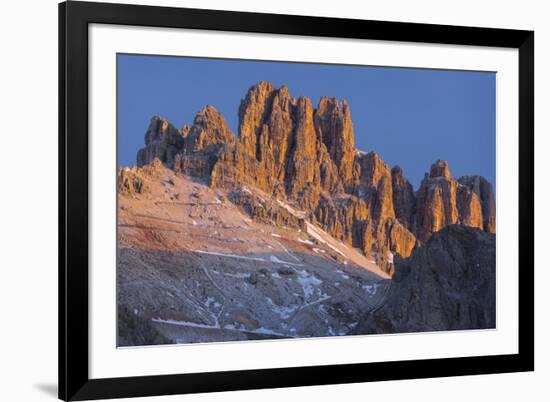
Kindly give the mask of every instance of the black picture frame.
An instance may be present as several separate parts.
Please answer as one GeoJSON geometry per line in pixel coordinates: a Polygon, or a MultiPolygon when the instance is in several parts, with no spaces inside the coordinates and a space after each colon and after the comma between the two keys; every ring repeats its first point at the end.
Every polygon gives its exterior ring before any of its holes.
{"type": "Polygon", "coordinates": [[[534,370],[534,32],[530,31],[315,17],[282,15],[70,1],[59,5],[59,398],[66,400],[82,400],[250,389],[375,381],[528,371],[534,370]],[[89,379],[88,322],[88,218],[88,47],[88,27],[91,23],[243,32],[399,41],[514,48],[519,50],[519,184],[519,342],[517,354],[419,360],[221,372],[97,379],[89,379]]]}

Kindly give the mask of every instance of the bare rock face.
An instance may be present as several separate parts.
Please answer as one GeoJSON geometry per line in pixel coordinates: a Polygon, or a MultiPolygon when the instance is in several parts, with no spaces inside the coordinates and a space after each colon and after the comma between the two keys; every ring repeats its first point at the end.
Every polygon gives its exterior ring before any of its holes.
{"type": "Polygon", "coordinates": [[[210,185],[215,188],[221,188],[230,189],[244,185],[253,185],[265,191],[268,191],[259,162],[252,156],[246,152],[245,148],[241,142],[237,141],[222,148],[212,169],[210,176],[210,185]]]}
{"type": "Polygon", "coordinates": [[[317,159],[317,143],[314,124],[313,123],[313,108],[310,100],[305,97],[300,97],[296,106],[295,116],[296,124],[292,149],[288,164],[288,175],[286,179],[287,194],[292,197],[296,197],[303,198],[303,193],[314,189],[318,191],[321,183],[314,183],[315,178],[319,176],[319,165],[317,159]]]}
{"type": "MultiPolygon", "coordinates": [[[[480,196],[474,191],[475,185],[472,181],[472,187],[463,184],[453,178],[446,161],[439,160],[432,165],[430,173],[426,175],[416,196],[415,232],[420,242],[426,242],[432,234],[451,224],[459,223],[484,230],[484,218],[480,196]]],[[[488,223],[491,218],[487,217],[488,223]]]]}
{"type": "Polygon", "coordinates": [[[245,98],[241,102],[239,109],[239,135],[244,151],[250,155],[256,155],[257,151],[257,143],[264,123],[267,119],[273,100],[275,93],[275,88],[270,82],[262,81],[250,88],[245,98]]]}
{"type": "Polygon", "coordinates": [[[147,193],[149,189],[147,187],[140,172],[134,167],[133,169],[125,168],[120,168],[117,175],[119,192],[123,194],[129,195],[142,194],[147,193]]]}
{"type": "MultiPolygon", "coordinates": [[[[212,105],[206,105],[196,116],[192,126],[188,128],[184,143],[184,147],[174,159],[171,167],[176,171],[181,172],[191,176],[209,178],[213,168],[219,158],[219,154],[227,147],[231,147],[236,141],[235,136],[228,127],[224,118],[212,105]]],[[[169,161],[165,161],[166,165],[170,167],[169,161]]]]}
{"type": "Polygon", "coordinates": [[[248,215],[258,222],[269,224],[274,224],[279,227],[287,227],[304,230],[306,229],[305,220],[294,215],[274,200],[269,197],[261,197],[251,192],[245,187],[241,187],[232,191],[228,196],[229,200],[236,205],[248,215]]]}
{"type": "Polygon", "coordinates": [[[413,227],[415,207],[415,195],[412,186],[408,180],[404,177],[402,168],[398,166],[393,167],[391,172],[392,176],[392,186],[393,204],[397,220],[410,231],[413,227]]]}
{"type": "MultiPolygon", "coordinates": [[[[392,254],[395,253],[403,257],[409,257],[416,246],[416,238],[413,233],[408,230],[401,222],[396,219],[389,219],[385,221],[385,235],[386,241],[385,246],[392,254]]],[[[393,263],[393,256],[389,262],[393,263]]]]}
{"type": "Polygon", "coordinates": [[[388,165],[373,151],[360,157],[358,163],[360,167],[360,178],[358,190],[358,196],[365,200],[371,211],[372,218],[378,222],[382,222],[390,218],[394,218],[395,214],[393,206],[392,179],[392,174],[388,165]]]}
{"type": "Polygon", "coordinates": [[[491,183],[481,176],[465,176],[458,179],[459,183],[467,187],[475,193],[479,199],[481,204],[483,219],[483,230],[490,233],[496,233],[496,211],[494,191],[491,183]]]}
{"type": "Polygon", "coordinates": [[[339,176],[345,187],[348,191],[353,185],[354,177],[356,177],[355,160],[356,151],[354,143],[354,133],[350,110],[348,105],[344,99],[341,103],[335,98],[322,97],[315,112],[315,124],[319,137],[324,144],[332,160],[337,167],[339,176]]]}
{"type": "Polygon", "coordinates": [[[183,149],[186,132],[178,130],[162,117],[154,116],[151,120],[150,124],[145,135],[145,148],[139,150],[137,156],[137,166],[140,167],[152,162],[156,158],[166,163],[170,166],[172,165],[175,155],[183,149]]]}
{"type": "Polygon", "coordinates": [[[457,191],[457,208],[459,212],[459,219],[462,224],[483,230],[483,220],[481,204],[478,195],[469,188],[459,184],[457,191]]]}
{"type": "Polygon", "coordinates": [[[390,289],[385,303],[380,309],[366,317],[358,326],[357,333],[392,333],[495,328],[496,319],[495,260],[495,235],[462,225],[449,225],[431,237],[427,243],[414,251],[410,258],[404,259],[397,259],[390,289]]]}
{"type": "Polygon", "coordinates": [[[421,242],[425,242],[430,238],[431,234],[440,230],[447,225],[458,223],[459,216],[456,204],[456,195],[458,184],[452,177],[446,161],[439,160],[431,166],[430,173],[426,175],[422,182],[419,190],[417,194],[416,225],[416,232],[417,236],[421,242]]]}
{"type": "Polygon", "coordinates": [[[211,105],[206,105],[195,117],[192,127],[190,127],[188,134],[185,138],[185,155],[202,152],[213,153],[217,152],[220,148],[227,144],[231,144],[235,141],[235,137],[229,128],[223,116],[211,105]]]}
{"type": "Polygon", "coordinates": [[[357,197],[349,195],[341,195],[334,198],[323,192],[315,211],[315,219],[328,233],[352,246],[360,249],[367,254],[370,254],[372,243],[372,229],[369,225],[369,212],[365,202],[357,197]]]}
{"type": "Polygon", "coordinates": [[[151,163],[139,168],[135,166],[132,168],[119,168],[117,174],[117,183],[119,191],[122,194],[133,196],[149,194],[151,190],[147,179],[153,178],[154,179],[158,178],[162,170],[163,163],[156,157],[151,163]]]}

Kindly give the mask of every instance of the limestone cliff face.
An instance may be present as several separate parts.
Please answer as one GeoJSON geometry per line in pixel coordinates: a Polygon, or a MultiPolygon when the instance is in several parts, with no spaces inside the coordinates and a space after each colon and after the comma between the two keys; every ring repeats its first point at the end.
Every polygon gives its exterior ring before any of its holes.
{"type": "Polygon", "coordinates": [[[352,246],[359,248],[367,254],[371,252],[373,236],[369,218],[369,211],[365,202],[357,197],[350,195],[343,194],[333,197],[324,193],[322,193],[315,211],[315,219],[327,232],[340,239],[352,246]]]}
{"type": "MultiPolygon", "coordinates": [[[[495,233],[495,203],[491,184],[479,176],[463,177],[457,181],[452,176],[447,162],[440,160],[433,164],[416,194],[399,165],[391,169],[375,152],[365,153],[356,149],[354,143],[354,132],[349,105],[343,100],[321,97],[316,109],[307,97],[294,98],[286,86],[276,89],[271,83],[262,81],[250,88],[239,106],[238,137],[232,133],[222,115],[212,106],[207,106],[198,113],[192,125],[177,129],[161,117],[153,117],[145,136],[145,147],[137,153],[137,166],[152,164],[155,159],[177,172],[206,180],[214,187],[227,190],[234,202],[256,219],[296,226],[287,209],[277,207],[277,202],[270,202],[268,207],[254,204],[257,200],[247,192],[239,191],[245,186],[256,189],[273,201],[283,202],[301,212],[300,220],[308,219],[318,224],[335,237],[364,252],[389,272],[393,271],[393,255],[409,256],[417,246],[448,225],[458,223],[495,233]]],[[[130,187],[139,187],[139,177],[121,172],[121,191],[130,187]]]]}
{"type": "Polygon", "coordinates": [[[395,218],[395,212],[393,206],[392,176],[390,167],[374,152],[363,155],[357,160],[360,167],[360,177],[358,189],[358,193],[359,197],[363,198],[370,207],[373,219],[377,221],[383,221],[389,218],[395,218]]]}
{"type": "Polygon", "coordinates": [[[296,123],[293,138],[292,148],[288,158],[286,183],[287,193],[290,197],[297,198],[303,198],[306,191],[319,192],[320,183],[314,181],[319,175],[319,165],[316,156],[317,143],[313,121],[313,108],[310,100],[304,97],[300,97],[297,104],[295,112],[295,119],[296,123]]]}
{"type": "Polygon", "coordinates": [[[458,223],[458,211],[456,203],[456,195],[458,184],[452,177],[446,161],[439,160],[431,166],[430,173],[425,175],[417,195],[416,226],[416,232],[420,241],[425,242],[430,238],[431,234],[440,230],[447,225],[458,223]]]}
{"type": "Polygon", "coordinates": [[[176,154],[182,150],[184,146],[184,142],[187,132],[178,130],[174,127],[165,119],[159,116],[153,116],[145,135],[145,148],[139,150],[137,156],[137,165],[140,167],[151,162],[156,158],[170,165],[173,161],[176,154]]]}
{"type": "Polygon", "coordinates": [[[396,165],[392,170],[392,187],[393,203],[396,217],[400,223],[408,229],[411,230],[413,226],[416,200],[413,188],[409,181],[404,177],[402,168],[396,165]]]}
{"type": "MultiPolygon", "coordinates": [[[[475,228],[484,229],[484,218],[480,199],[477,193],[470,187],[462,184],[453,178],[446,161],[439,160],[432,165],[430,173],[425,176],[416,197],[415,231],[420,242],[426,242],[433,233],[437,232],[447,225],[458,223],[475,228]]],[[[489,216],[486,221],[490,221],[489,216]]]]}
{"type": "Polygon", "coordinates": [[[496,233],[496,211],[494,191],[492,185],[484,178],[480,176],[465,176],[458,179],[459,183],[467,187],[475,193],[480,200],[483,218],[483,230],[490,233],[496,233]]]}
{"type": "Polygon", "coordinates": [[[354,143],[354,133],[350,110],[348,105],[345,100],[341,101],[335,98],[322,97],[315,112],[315,125],[320,139],[325,146],[332,160],[337,168],[340,179],[347,190],[351,189],[356,173],[355,159],[356,151],[354,143]]]}
{"type": "Polygon", "coordinates": [[[215,153],[225,145],[229,145],[235,142],[235,137],[229,128],[223,116],[211,105],[207,105],[197,114],[192,125],[189,129],[188,133],[185,137],[184,144],[184,154],[187,155],[199,153],[215,153]]]}

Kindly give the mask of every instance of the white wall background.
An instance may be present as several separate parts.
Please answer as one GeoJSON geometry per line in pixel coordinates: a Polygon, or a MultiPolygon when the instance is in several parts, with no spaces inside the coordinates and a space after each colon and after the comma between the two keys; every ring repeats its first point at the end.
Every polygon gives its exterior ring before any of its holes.
{"type": "MultiPolygon", "coordinates": [[[[57,0],[27,0],[1,2],[0,45],[0,117],[0,294],[0,401],[42,401],[55,400],[57,373],[57,0]]],[[[265,2],[241,0],[141,1],[146,4],[354,18],[527,29],[535,29],[536,57],[536,233],[536,323],[537,344],[536,373],[529,373],[297,388],[135,399],[153,401],[252,401],[309,400],[322,401],[345,400],[469,401],[486,400],[548,400],[549,391],[546,383],[550,377],[550,351],[547,339],[550,322],[546,309],[550,304],[550,296],[546,290],[550,275],[543,253],[549,239],[545,228],[550,222],[547,201],[550,194],[546,181],[545,167],[549,145],[550,122],[548,110],[550,106],[550,29],[546,2],[533,0],[514,1],[478,0],[445,1],[437,0],[334,1],[284,0],[265,2]]]]}

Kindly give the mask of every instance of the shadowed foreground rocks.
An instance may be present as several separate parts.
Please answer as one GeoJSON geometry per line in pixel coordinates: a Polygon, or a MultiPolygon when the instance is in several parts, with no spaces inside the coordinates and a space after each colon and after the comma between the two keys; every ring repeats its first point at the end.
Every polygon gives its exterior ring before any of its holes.
{"type": "Polygon", "coordinates": [[[450,225],[433,235],[425,245],[415,250],[409,259],[396,259],[396,268],[386,300],[381,308],[368,314],[357,327],[356,334],[417,332],[424,331],[483,329],[494,328],[496,320],[495,305],[496,300],[495,283],[495,235],[461,225],[450,225]]]}
{"type": "Polygon", "coordinates": [[[161,344],[169,344],[173,342],[157,331],[157,329],[152,326],[150,319],[144,318],[137,309],[133,311],[127,306],[119,303],[117,315],[118,335],[118,346],[150,345],[161,344]]]}

